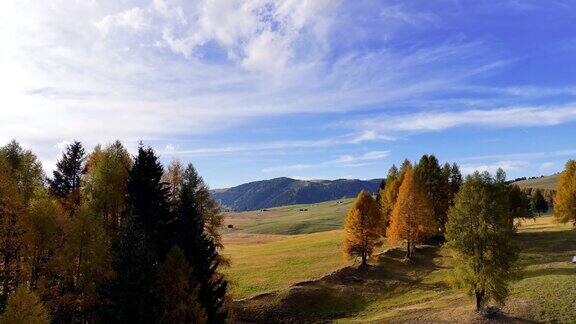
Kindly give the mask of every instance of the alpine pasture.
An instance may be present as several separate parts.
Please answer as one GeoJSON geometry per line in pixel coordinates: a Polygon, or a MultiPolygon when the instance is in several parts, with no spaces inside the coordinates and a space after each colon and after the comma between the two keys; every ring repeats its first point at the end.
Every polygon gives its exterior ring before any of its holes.
{"type": "MultiPolygon", "coordinates": [[[[227,214],[225,222],[235,224],[235,228],[224,234],[225,254],[231,258],[232,266],[225,272],[232,283],[232,295],[235,300],[234,307],[239,319],[252,319],[264,322],[291,320],[295,322],[328,320],[340,323],[354,323],[398,321],[443,321],[447,319],[463,322],[480,320],[473,310],[473,300],[450,287],[448,274],[451,268],[451,257],[443,248],[432,246],[419,245],[414,267],[402,263],[403,253],[399,248],[385,244],[367,272],[357,271],[357,266],[343,261],[341,250],[342,238],[342,222],[351,199],[341,203],[334,201],[319,204],[286,206],[268,210],[227,214]]],[[[514,322],[542,321],[549,322],[569,322],[576,318],[576,266],[569,261],[576,252],[576,235],[569,224],[556,224],[549,213],[543,216],[518,222],[521,251],[518,263],[519,274],[510,287],[511,293],[504,309],[507,320],[514,322]]]]}

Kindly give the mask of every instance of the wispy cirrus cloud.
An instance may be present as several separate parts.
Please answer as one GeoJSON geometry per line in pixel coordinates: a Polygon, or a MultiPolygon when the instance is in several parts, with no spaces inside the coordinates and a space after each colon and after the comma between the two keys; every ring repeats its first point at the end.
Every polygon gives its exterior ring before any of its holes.
{"type": "MultiPolygon", "coordinates": [[[[279,165],[297,165],[299,157],[330,162],[334,156],[361,156],[361,152],[382,150],[381,141],[399,154],[409,155],[411,149],[394,149],[409,141],[407,134],[469,127],[500,128],[551,126],[574,121],[575,88],[567,78],[549,77],[553,81],[528,79],[519,71],[510,71],[538,49],[526,50],[528,43],[513,49],[517,37],[510,39],[498,31],[480,33],[468,27],[486,21],[494,5],[486,0],[462,7],[458,1],[436,4],[393,1],[206,0],[194,1],[168,0],[85,1],[66,0],[32,1],[0,0],[0,90],[0,145],[15,137],[51,165],[62,149],[55,144],[78,139],[88,146],[120,139],[133,149],[140,140],[154,145],[164,154],[185,159],[200,158],[211,168],[218,155],[229,159],[237,155],[284,155],[276,161],[279,165]],[[267,127],[281,131],[260,131],[267,127]],[[304,120],[307,127],[298,128],[304,120]]],[[[257,161],[250,170],[257,173],[270,163],[257,161]]],[[[497,12],[499,22],[525,24],[499,16],[513,12],[497,12]]],[[[553,14],[557,5],[532,4],[553,14]]],[[[415,146],[434,150],[435,142],[415,146]]],[[[529,30],[541,24],[515,26],[529,30]]],[[[336,165],[327,163],[319,175],[336,165]]],[[[545,61],[546,72],[556,64],[545,61]]],[[[533,44],[550,45],[545,38],[533,44]]],[[[520,158],[504,158],[500,161],[527,160],[520,158]]],[[[372,163],[356,160],[348,165],[372,163]]],[[[567,44],[560,37],[553,44],[567,44]]],[[[522,13],[538,15],[537,10],[522,13]]],[[[216,178],[225,176],[215,170],[216,178]]]]}
{"type": "Polygon", "coordinates": [[[544,163],[540,164],[539,169],[543,171],[549,171],[553,169],[557,166],[555,162],[542,162],[544,163]]]}
{"type": "Polygon", "coordinates": [[[477,109],[450,111],[429,111],[418,113],[379,117],[350,122],[346,122],[350,125],[355,125],[359,128],[387,134],[393,134],[399,132],[417,132],[440,131],[452,128],[468,126],[494,127],[498,128],[521,127],[534,127],[549,126],[576,121],[576,103],[567,105],[547,107],[511,107],[481,110],[477,109]]]}
{"type": "Polygon", "coordinates": [[[299,164],[276,166],[263,169],[262,172],[266,173],[277,172],[283,172],[316,168],[333,167],[361,167],[371,163],[385,159],[390,155],[390,151],[386,150],[387,151],[371,151],[357,156],[351,155],[342,155],[335,159],[330,160],[317,163],[305,164],[299,164]]]}
{"type": "Polygon", "coordinates": [[[220,155],[247,152],[252,153],[260,151],[265,151],[270,152],[289,149],[300,149],[323,148],[334,146],[356,144],[368,142],[385,140],[386,141],[392,140],[391,138],[369,133],[364,132],[356,134],[351,134],[340,136],[309,140],[279,141],[252,143],[237,145],[188,149],[180,149],[169,143],[161,153],[177,156],[203,156],[220,155]]]}
{"type": "Polygon", "coordinates": [[[460,161],[488,160],[514,160],[537,159],[555,157],[567,157],[576,156],[576,149],[570,149],[566,150],[542,151],[527,152],[517,153],[497,154],[477,156],[465,157],[459,158],[460,161]]]}
{"type": "Polygon", "coordinates": [[[477,171],[481,172],[486,171],[491,173],[495,173],[498,169],[502,169],[507,172],[509,171],[513,171],[525,168],[531,164],[527,161],[511,160],[509,161],[498,161],[493,163],[483,164],[462,164],[460,167],[462,173],[466,175],[471,174],[477,171]]]}
{"type": "MultiPolygon", "coordinates": [[[[0,15],[3,51],[0,55],[0,65],[4,72],[0,80],[6,93],[2,101],[0,112],[4,127],[0,131],[0,141],[15,137],[28,143],[58,142],[78,137],[89,144],[117,139],[133,142],[143,139],[169,139],[175,136],[202,134],[235,127],[262,118],[289,116],[297,114],[325,114],[361,111],[372,105],[385,105],[435,92],[470,76],[480,66],[490,69],[495,63],[480,55],[483,45],[477,42],[449,41],[439,44],[395,51],[384,49],[365,51],[350,49],[335,51],[334,47],[345,43],[331,34],[341,30],[346,19],[335,19],[345,13],[340,1],[301,2],[297,1],[201,1],[193,3],[161,0],[100,3],[59,0],[51,3],[33,2],[22,4],[4,1],[0,15]],[[283,68],[275,69],[269,64],[280,64],[283,68]],[[280,46],[279,52],[266,46],[280,46]],[[263,75],[255,70],[267,70],[263,75]],[[271,57],[258,57],[272,53],[271,57]]],[[[383,139],[390,138],[368,130],[362,137],[383,139]]]]}

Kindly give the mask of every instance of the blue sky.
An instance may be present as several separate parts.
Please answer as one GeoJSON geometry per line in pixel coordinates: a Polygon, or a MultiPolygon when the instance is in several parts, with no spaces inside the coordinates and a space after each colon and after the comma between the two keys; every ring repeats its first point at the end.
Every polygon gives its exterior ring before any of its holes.
{"type": "Polygon", "coordinates": [[[0,3],[0,145],[14,138],[37,153],[49,172],[66,143],[79,139],[88,147],[121,139],[133,153],[140,140],[156,149],[166,163],[174,158],[194,164],[212,187],[219,188],[250,181],[285,176],[305,179],[366,178],[383,177],[393,163],[399,164],[406,157],[413,160],[426,153],[434,153],[442,161],[459,162],[463,171],[505,169],[510,178],[559,172],[567,159],[576,157],[576,2],[568,1],[477,0],[399,1],[212,0],[94,1],[60,0],[40,1],[10,0],[0,3]]]}

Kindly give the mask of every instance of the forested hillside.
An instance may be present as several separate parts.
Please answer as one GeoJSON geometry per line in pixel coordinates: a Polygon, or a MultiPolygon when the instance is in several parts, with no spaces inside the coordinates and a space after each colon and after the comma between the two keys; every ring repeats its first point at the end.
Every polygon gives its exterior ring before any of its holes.
{"type": "Polygon", "coordinates": [[[362,189],[371,192],[377,192],[382,179],[374,179],[365,181],[354,179],[340,179],[331,181],[327,180],[317,180],[305,181],[282,177],[269,180],[252,182],[240,185],[232,188],[224,189],[212,190],[211,193],[214,199],[218,200],[224,207],[238,211],[254,210],[279,206],[297,204],[305,204],[314,203],[338,199],[355,197],[362,189]]]}

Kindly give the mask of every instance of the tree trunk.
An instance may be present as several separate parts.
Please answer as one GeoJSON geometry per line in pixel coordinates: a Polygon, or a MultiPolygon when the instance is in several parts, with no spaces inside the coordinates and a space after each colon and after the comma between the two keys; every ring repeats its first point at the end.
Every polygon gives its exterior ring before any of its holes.
{"type": "Polygon", "coordinates": [[[0,296],[0,310],[3,310],[7,303],[9,287],[9,271],[8,267],[9,261],[8,257],[5,255],[4,257],[3,266],[2,281],[3,279],[2,286],[2,293],[0,296]]]}
{"type": "Polygon", "coordinates": [[[480,311],[482,308],[482,304],[484,297],[484,290],[480,290],[482,291],[477,291],[475,292],[476,302],[476,311],[480,311]]]}
{"type": "Polygon", "coordinates": [[[362,252],[362,262],[360,266],[361,269],[366,269],[367,267],[367,257],[365,252],[362,252]]]}
{"type": "Polygon", "coordinates": [[[412,247],[412,243],[409,239],[407,242],[407,250],[406,257],[407,259],[411,259],[412,257],[412,251],[411,253],[412,247]]]}

